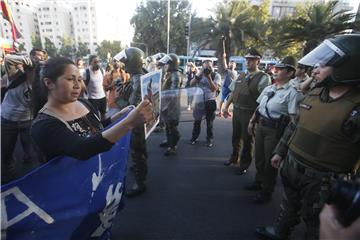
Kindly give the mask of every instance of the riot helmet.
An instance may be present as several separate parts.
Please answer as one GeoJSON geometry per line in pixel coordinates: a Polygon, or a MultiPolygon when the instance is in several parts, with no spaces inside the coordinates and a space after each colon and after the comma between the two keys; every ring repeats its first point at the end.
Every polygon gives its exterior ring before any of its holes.
{"type": "Polygon", "coordinates": [[[156,61],[158,61],[166,55],[167,54],[163,53],[160,52],[156,54],[151,57],[154,57],[156,61]]]}
{"type": "Polygon", "coordinates": [[[134,47],[130,47],[123,50],[114,56],[114,59],[118,60],[124,63],[125,65],[125,71],[131,74],[139,74],[143,73],[142,66],[143,68],[144,58],[144,53],[141,49],[134,47]]]}
{"type": "Polygon", "coordinates": [[[159,60],[159,65],[163,65],[168,64],[169,66],[168,71],[170,72],[177,71],[179,67],[179,57],[175,54],[171,53],[164,56],[164,57],[159,60]]]}
{"type": "Polygon", "coordinates": [[[299,63],[304,65],[313,66],[317,64],[321,66],[329,66],[333,67],[333,73],[324,80],[317,86],[332,85],[353,84],[355,85],[360,84],[360,70],[359,66],[360,58],[360,34],[346,34],[344,35],[339,35],[332,38],[327,39],[300,60],[299,63]]]}

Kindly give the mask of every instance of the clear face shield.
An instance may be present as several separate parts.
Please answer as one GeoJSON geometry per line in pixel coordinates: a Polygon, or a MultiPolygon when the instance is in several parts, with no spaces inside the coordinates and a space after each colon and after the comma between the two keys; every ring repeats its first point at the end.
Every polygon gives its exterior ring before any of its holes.
{"type": "Polygon", "coordinates": [[[171,60],[170,56],[166,55],[157,62],[161,65],[163,65],[171,63],[172,59],[171,60]]]}
{"type": "Polygon", "coordinates": [[[345,59],[346,58],[346,54],[329,40],[325,40],[325,41],[301,59],[300,59],[298,63],[300,64],[314,67],[315,65],[322,66],[333,66],[335,67],[342,63],[345,59]]]}
{"type": "Polygon", "coordinates": [[[114,56],[114,59],[118,61],[122,61],[121,62],[125,63],[126,59],[127,61],[127,56],[125,50],[125,49],[123,50],[114,56]]]}

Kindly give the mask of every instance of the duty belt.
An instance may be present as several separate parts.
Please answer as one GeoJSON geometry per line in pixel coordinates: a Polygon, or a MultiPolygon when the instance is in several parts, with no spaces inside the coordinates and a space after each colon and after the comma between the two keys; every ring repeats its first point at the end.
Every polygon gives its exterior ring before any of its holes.
{"type": "Polygon", "coordinates": [[[274,120],[264,117],[260,115],[259,119],[259,123],[261,123],[261,125],[272,128],[277,129],[280,127],[280,123],[282,123],[278,120],[274,120]]]}
{"type": "Polygon", "coordinates": [[[323,168],[323,169],[313,167],[306,164],[302,159],[302,157],[295,153],[291,151],[288,152],[289,156],[286,160],[290,166],[297,170],[299,172],[307,176],[312,177],[327,177],[332,176],[337,173],[331,171],[331,170],[323,168]]]}

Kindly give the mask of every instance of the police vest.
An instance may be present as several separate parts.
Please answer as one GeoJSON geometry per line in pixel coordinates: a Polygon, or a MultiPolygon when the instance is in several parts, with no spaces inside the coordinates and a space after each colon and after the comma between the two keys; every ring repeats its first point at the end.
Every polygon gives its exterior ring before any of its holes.
{"type": "Polygon", "coordinates": [[[256,101],[260,94],[258,90],[258,85],[261,79],[265,74],[264,72],[260,71],[256,72],[256,73],[245,76],[241,78],[235,82],[235,86],[233,94],[233,104],[235,108],[239,108],[243,110],[246,110],[255,111],[258,105],[256,101]],[[246,80],[247,76],[250,79],[246,80]]]}
{"type": "Polygon", "coordinates": [[[322,102],[320,99],[320,94],[323,89],[315,89],[308,94],[300,105],[299,121],[296,129],[289,141],[289,149],[301,157],[312,166],[317,166],[339,173],[347,173],[353,170],[360,156],[360,150],[359,145],[352,142],[350,137],[345,134],[342,129],[343,124],[349,117],[353,109],[360,104],[360,93],[359,89],[355,89],[342,98],[332,102],[322,102]]]}
{"type": "Polygon", "coordinates": [[[177,89],[178,88],[180,88],[181,78],[180,73],[177,71],[173,71],[175,72],[167,72],[164,77],[164,82],[162,86],[162,90],[169,90],[173,87],[177,89]]]}

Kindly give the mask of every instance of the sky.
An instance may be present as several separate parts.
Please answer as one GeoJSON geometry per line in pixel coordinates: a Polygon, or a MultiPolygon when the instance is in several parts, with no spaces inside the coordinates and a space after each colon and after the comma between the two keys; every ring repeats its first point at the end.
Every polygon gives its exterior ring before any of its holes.
{"type": "MultiPolygon", "coordinates": [[[[130,24],[130,18],[134,15],[136,7],[140,2],[140,0],[96,0],[96,5],[98,20],[98,32],[99,40],[101,41],[105,39],[108,40],[120,40],[124,46],[129,45],[134,33],[134,30],[130,24]]],[[[192,4],[193,8],[192,10],[197,12],[197,16],[204,17],[208,16],[210,12],[220,0],[189,0],[192,4]]],[[[354,8],[355,12],[359,4],[360,0],[351,0],[351,3],[354,8]]],[[[168,31],[165,28],[164,31],[168,31]]]]}
{"type": "MultiPolygon", "coordinates": [[[[99,40],[101,41],[105,39],[108,40],[120,40],[123,45],[129,45],[134,33],[134,30],[130,24],[130,18],[134,15],[136,7],[140,2],[139,0],[96,0],[96,4],[98,23],[98,32],[99,40]]],[[[206,8],[203,0],[189,0],[192,2],[193,8],[196,12],[198,16],[205,16],[209,15],[209,10],[214,7],[219,0],[206,0],[206,8]]],[[[164,31],[168,31],[165,28],[164,31]]]]}

